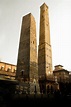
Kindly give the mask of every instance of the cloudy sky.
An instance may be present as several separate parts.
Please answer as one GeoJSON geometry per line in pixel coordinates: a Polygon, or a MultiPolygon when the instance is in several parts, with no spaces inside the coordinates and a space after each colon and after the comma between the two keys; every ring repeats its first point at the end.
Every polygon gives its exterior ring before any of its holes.
{"type": "Polygon", "coordinates": [[[17,65],[18,50],[20,34],[22,21],[22,17],[31,12],[34,17],[36,22],[36,26],[37,42],[37,46],[39,43],[38,44],[39,39],[39,29],[40,11],[40,7],[44,2],[48,5],[49,9],[49,17],[50,29],[50,33],[52,49],[52,58],[53,68],[56,65],[60,64],[64,66],[64,68],[71,71],[71,0],[0,0],[0,61],[1,61],[17,65]]]}

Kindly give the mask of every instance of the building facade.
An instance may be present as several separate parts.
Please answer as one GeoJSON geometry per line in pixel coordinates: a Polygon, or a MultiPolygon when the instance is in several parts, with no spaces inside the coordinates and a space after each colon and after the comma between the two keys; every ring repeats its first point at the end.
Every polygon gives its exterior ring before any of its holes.
{"type": "Polygon", "coordinates": [[[11,64],[4,62],[0,62],[0,78],[3,79],[15,80],[16,72],[16,65],[11,64]]]}
{"type": "Polygon", "coordinates": [[[63,82],[64,83],[68,82],[69,84],[69,71],[65,69],[64,69],[62,65],[56,65],[54,70],[53,71],[54,76],[57,80],[59,82],[63,82]]]}

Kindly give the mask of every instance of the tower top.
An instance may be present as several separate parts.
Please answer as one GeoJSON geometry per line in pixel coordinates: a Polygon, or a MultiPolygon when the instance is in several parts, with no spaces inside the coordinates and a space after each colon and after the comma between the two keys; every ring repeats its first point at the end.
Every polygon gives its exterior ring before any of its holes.
{"type": "Polygon", "coordinates": [[[31,14],[33,13],[29,13],[25,15],[24,14],[23,18],[27,16],[30,16],[35,17],[31,14]]]}
{"type": "Polygon", "coordinates": [[[45,2],[40,6],[40,8],[44,6],[48,8],[48,7],[45,2]]]}
{"type": "MultiPolygon", "coordinates": [[[[22,21],[24,19],[28,20],[30,17],[33,18],[34,22],[35,20],[35,19],[32,13],[29,13],[25,15],[22,17],[22,21]]],[[[36,22],[35,21],[35,23],[36,23],[36,22]]]]}

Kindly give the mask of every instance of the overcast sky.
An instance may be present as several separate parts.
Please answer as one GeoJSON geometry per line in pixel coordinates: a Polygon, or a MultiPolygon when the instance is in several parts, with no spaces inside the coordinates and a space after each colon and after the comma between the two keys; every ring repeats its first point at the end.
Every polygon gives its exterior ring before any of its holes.
{"type": "Polygon", "coordinates": [[[44,2],[48,5],[49,9],[49,16],[50,30],[50,34],[52,50],[52,58],[53,68],[56,65],[60,64],[64,66],[64,68],[71,71],[71,0],[0,0],[0,61],[9,63],[14,64],[16,65],[17,63],[18,52],[19,42],[21,27],[22,21],[22,17],[31,12],[34,17],[36,22],[36,29],[37,39],[37,43],[38,45],[39,37],[39,29],[40,11],[40,7],[44,2]]]}

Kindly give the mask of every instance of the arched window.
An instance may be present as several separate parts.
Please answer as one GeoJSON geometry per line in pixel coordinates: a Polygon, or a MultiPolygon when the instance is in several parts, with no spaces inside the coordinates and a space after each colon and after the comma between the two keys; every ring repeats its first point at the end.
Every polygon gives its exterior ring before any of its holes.
{"type": "Polygon", "coordinates": [[[34,45],[34,40],[33,43],[34,45]]]}
{"type": "Polygon", "coordinates": [[[1,66],[1,70],[4,70],[4,66],[1,66]]]}
{"type": "Polygon", "coordinates": [[[7,71],[11,71],[11,68],[8,68],[7,71]]]}

